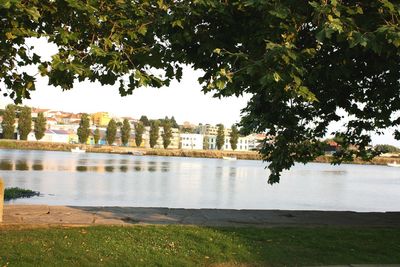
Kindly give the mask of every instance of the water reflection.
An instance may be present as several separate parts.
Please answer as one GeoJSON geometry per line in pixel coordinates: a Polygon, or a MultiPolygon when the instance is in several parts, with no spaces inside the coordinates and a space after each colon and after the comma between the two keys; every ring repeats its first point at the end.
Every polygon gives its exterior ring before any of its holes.
{"type": "Polygon", "coordinates": [[[149,172],[155,172],[157,169],[156,163],[157,165],[157,163],[153,161],[151,161],[147,164],[149,164],[148,169],[149,172]]]}
{"type": "Polygon", "coordinates": [[[42,171],[44,169],[42,161],[38,160],[34,161],[34,162],[32,166],[32,169],[36,171],[42,171]]]}
{"type": "Polygon", "coordinates": [[[287,209],[314,209],[376,211],[398,210],[400,183],[398,170],[376,166],[366,166],[344,165],[338,168],[325,164],[297,165],[291,170],[284,173],[280,184],[272,186],[265,186],[267,174],[262,163],[257,161],[244,161],[230,162],[214,159],[170,158],[145,156],[136,158],[119,155],[97,154],[74,155],[70,153],[41,151],[35,152],[0,150],[0,172],[7,185],[29,188],[44,193],[40,198],[25,199],[18,203],[90,206],[156,206],[184,208],[287,209]]]}
{"type": "Polygon", "coordinates": [[[121,165],[120,167],[120,171],[123,172],[127,172],[128,170],[128,166],[126,165],[121,165]]]}
{"type": "Polygon", "coordinates": [[[25,171],[29,170],[29,167],[26,160],[19,160],[16,162],[15,169],[21,171],[25,171]]]}
{"type": "Polygon", "coordinates": [[[9,160],[1,160],[0,163],[0,170],[13,170],[13,165],[11,161],[9,160]]]}
{"type": "Polygon", "coordinates": [[[170,169],[170,162],[161,162],[161,172],[168,172],[170,169]]]}
{"type": "Polygon", "coordinates": [[[114,172],[114,166],[105,166],[105,171],[108,172],[114,172]]]}
{"type": "Polygon", "coordinates": [[[76,171],[81,172],[87,172],[88,171],[88,167],[86,166],[76,166],[76,171]]]}

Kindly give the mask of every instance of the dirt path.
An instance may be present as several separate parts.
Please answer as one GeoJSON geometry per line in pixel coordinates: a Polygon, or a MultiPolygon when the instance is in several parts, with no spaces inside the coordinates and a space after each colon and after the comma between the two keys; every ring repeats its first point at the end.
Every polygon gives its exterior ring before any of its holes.
{"type": "Polygon", "coordinates": [[[115,207],[82,207],[35,205],[5,205],[3,223],[0,223],[0,227],[15,226],[20,227],[62,225],[102,225],[161,224],[176,224],[210,226],[231,226],[238,227],[253,226],[258,227],[307,226],[346,226],[369,227],[400,227],[400,212],[375,213],[375,212],[368,213],[337,211],[305,211],[271,210],[237,210],[215,209],[179,209],[157,208],[115,207]]]}

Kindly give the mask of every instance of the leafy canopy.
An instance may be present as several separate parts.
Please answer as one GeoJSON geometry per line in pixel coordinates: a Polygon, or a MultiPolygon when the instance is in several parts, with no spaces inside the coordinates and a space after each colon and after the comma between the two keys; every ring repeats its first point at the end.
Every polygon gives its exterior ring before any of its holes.
{"type": "Polygon", "coordinates": [[[367,148],[372,132],[380,133],[382,129],[399,125],[400,96],[399,92],[400,60],[400,5],[398,1],[383,0],[351,1],[336,0],[312,1],[280,0],[235,0],[229,1],[207,0],[181,1],[164,0],[106,1],[100,0],[20,1],[0,0],[1,27],[0,32],[0,82],[3,92],[19,103],[35,88],[35,77],[20,70],[25,66],[37,63],[40,74],[49,77],[49,84],[66,89],[71,89],[75,80],[99,81],[103,84],[120,84],[119,91],[121,95],[130,94],[136,87],[169,85],[172,78],[180,79],[182,75],[181,63],[205,71],[199,81],[206,92],[213,91],[217,97],[248,93],[252,95],[240,122],[243,133],[264,132],[271,136],[264,141],[261,151],[264,160],[269,162],[270,175],[269,183],[279,182],[281,170],[290,168],[296,161],[306,163],[322,153],[321,139],[328,134],[342,136],[341,149],[336,155],[335,162],[351,160],[355,155],[366,159],[376,155],[367,148]],[[24,45],[27,37],[45,37],[60,48],[50,61],[43,60],[24,45]],[[342,120],[342,113],[347,114],[349,119],[341,128],[332,133],[327,132],[328,124],[342,120]],[[357,145],[359,150],[348,150],[349,145],[357,145]],[[153,75],[152,69],[158,69],[161,75],[153,75]]]}

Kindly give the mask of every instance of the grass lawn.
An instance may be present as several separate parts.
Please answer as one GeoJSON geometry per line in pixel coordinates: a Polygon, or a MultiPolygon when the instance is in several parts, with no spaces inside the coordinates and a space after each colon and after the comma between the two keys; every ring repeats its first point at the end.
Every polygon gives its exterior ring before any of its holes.
{"type": "Polygon", "coordinates": [[[400,229],[362,228],[272,228],[268,229],[246,228],[217,228],[182,226],[97,226],[84,228],[12,229],[0,228],[0,266],[97,266],[101,265],[124,266],[182,266],[205,265],[230,266],[240,264],[255,266],[343,264],[356,263],[400,263],[400,229]]]}

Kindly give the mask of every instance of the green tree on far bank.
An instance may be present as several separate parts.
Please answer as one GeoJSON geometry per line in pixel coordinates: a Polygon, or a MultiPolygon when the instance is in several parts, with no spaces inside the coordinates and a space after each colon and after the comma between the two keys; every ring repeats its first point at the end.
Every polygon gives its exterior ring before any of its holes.
{"type": "Polygon", "coordinates": [[[39,112],[35,121],[34,126],[34,132],[36,140],[40,140],[44,137],[46,129],[46,124],[47,122],[45,117],[44,116],[43,112],[39,112]]]}
{"type": "Polygon", "coordinates": [[[129,121],[126,119],[124,119],[122,124],[121,131],[121,141],[124,146],[126,146],[128,144],[131,133],[131,127],[129,121]]]}
{"type": "Polygon", "coordinates": [[[78,129],[77,128],[77,132],[79,143],[84,144],[86,143],[88,138],[89,138],[90,132],[90,119],[88,115],[89,114],[83,113],[85,114],[82,114],[78,129]]]}
{"type": "Polygon", "coordinates": [[[146,117],[148,116],[142,115],[140,119],[138,120],[141,121],[143,124],[143,126],[150,126],[150,122],[148,118],[146,117]]]}
{"type": "Polygon", "coordinates": [[[179,126],[174,117],[173,115],[170,120],[171,124],[171,127],[174,128],[179,128],[179,126]]]}
{"type": "Polygon", "coordinates": [[[218,128],[216,140],[216,146],[218,150],[221,150],[225,142],[225,136],[224,125],[219,123],[218,128]]]}
{"type": "Polygon", "coordinates": [[[150,141],[149,139],[150,147],[153,148],[154,148],[157,143],[157,141],[159,137],[159,121],[157,120],[155,120],[150,122],[150,141]]]}
{"type": "Polygon", "coordinates": [[[203,139],[203,150],[208,150],[209,148],[209,138],[208,136],[204,136],[203,139]]]}
{"type": "Polygon", "coordinates": [[[93,134],[94,142],[96,146],[99,142],[100,138],[100,132],[98,128],[96,128],[93,134]]]}
{"type": "Polygon", "coordinates": [[[167,119],[165,119],[163,125],[163,134],[162,132],[163,146],[166,150],[167,149],[171,142],[172,134],[171,122],[167,119]]]}
{"type": "Polygon", "coordinates": [[[236,150],[237,149],[237,145],[239,136],[239,132],[236,126],[234,125],[233,124],[231,128],[230,139],[230,143],[232,150],[236,150]]]}
{"type": "Polygon", "coordinates": [[[27,140],[27,138],[32,129],[32,125],[31,108],[26,106],[24,106],[21,110],[21,112],[19,116],[18,125],[18,131],[20,136],[20,140],[27,140]]]}
{"type": "Polygon", "coordinates": [[[381,145],[376,145],[374,148],[374,150],[380,153],[399,153],[400,151],[400,149],[397,147],[392,145],[384,144],[379,144],[381,145]]]}
{"type": "Polygon", "coordinates": [[[16,119],[15,110],[15,105],[7,105],[5,110],[4,112],[2,124],[3,136],[4,139],[14,139],[15,123],[15,117],[16,119]]]}
{"type": "Polygon", "coordinates": [[[113,119],[112,118],[108,124],[106,131],[106,139],[108,144],[111,145],[113,144],[116,138],[117,130],[117,125],[115,120],[113,119]]]}
{"type": "Polygon", "coordinates": [[[142,142],[142,138],[144,130],[145,129],[143,123],[140,121],[134,125],[135,129],[135,143],[137,147],[140,147],[142,142]]]}

